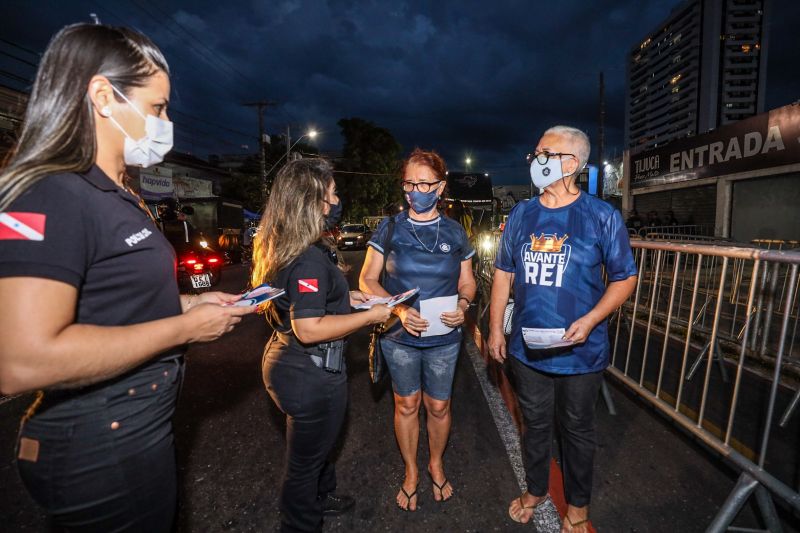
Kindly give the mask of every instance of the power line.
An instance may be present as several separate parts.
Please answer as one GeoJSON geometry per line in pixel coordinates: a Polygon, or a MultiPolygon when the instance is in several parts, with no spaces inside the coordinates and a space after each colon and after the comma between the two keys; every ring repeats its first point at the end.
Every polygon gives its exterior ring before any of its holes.
{"type": "Polygon", "coordinates": [[[2,50],[0,50],[0,54],[7,57],[11,58],[17,61],[25,64],[35,68],[39,65],[35,63],[34,63],[10,53],[2,50]]]}
{"type": "MultiPolygon", "coordinates": [[[[194,121],[207,124],[236,135],[252,140],[257,140],[256,135],[252,133],[248,133],[228,127],[224,125],[172,108],[170,112],[184,117],[194,121]]],[[[0,75],[28,85],[32,84],[33,80],[15,74],[5,70],[0,70],[0,75]]],[[[20,49],[41,58],[41,54],[16,43],[0,38],[0,42],[5,43],[20,49]]],[[[39,66],[0,49],[0,54],[5,55],[34,67],[39,66]]],[[[124,19],[121,18],[119,14],[105,8],[113,17],[124,23],[124,19]]],[[[215,137],[216,139],[228,144],[235,145],[240,144],[215,137]]]]}
{"type": "Polygon", "coordinates": [[[333,173],[344,174],[360,175],[377,176],[397,176],[397,174],[387,173],[381,173],[363,172],[351,171],[333,170],[333,173]]]}
{"type": "Polygon", "coordinates": [[[256,135],[252,133],[248,133],[227,127],[212,121],[192,115],[188,113],[174,109],[170,109],[170,113],[172,113],[183,116],[190,119],[210,125],[215,126],[226,131],[251,139],[251,140],[256,138],[256,135]]]}
{"type": "Polygon", "coordinates": [[[202,130],[186,131],[179,128],[175,130],[175,134],[183,137],[195,139],[197,138],[206,139],[209,146],[219,144],[227,144],[225,145],[240,147],[243,143],[238,143],[227,139],[214,136],[214,135],[202,130]]]}
{"type": "Polygon", "coordinates": [[[222,55],[215,50],[211,48],[198,38],[175,18],[174,14],[170,14],[161,9],[157,4],[149,4],[155,9],[165,16],[170,18],[173,24],[179,28],[189,37],[216,57],[244,80],[258,85],[259,83],[242,72],[232,64],[222,55]]]}
{"type": "Polygon", "coordinates": [[[0,37],[0,42],[2,42],[19,49],[37,57],[41,57],[42,55],[30,49],[21,45],[0,37]]]}
{"type": "Polygon", "coordinates": [[[25,78],[12,73],[5,70],[0,69],[0,75],[19,82],[24,83],[27,85],[31,85],[33,83],[31,79],[25,78]]]}
{"type": "MultiPolygon", "coordinates": [[[[216,61],[209,55],[185,39],[177,34],[174,30],[169,28],[164,25],[164,20],[142,5],[136,0],[128,0],[131,3],[153,20],[160,26],[165,28],[176,37],[183,41],[188,47],[196,53],[196,55],[205,61],[211,66],[216,69],[220,69],[220,67],[227,67],[223,63],[216,61]]],[[[231,82],[229,87],[234,88],[238,91],[241,91],[241,87],[231,82]]],[[[228,66],[227,68],[229,72],[234,72],[228,66]]],[[[172,25],[175,25],[173,21],[172,25]]]]}

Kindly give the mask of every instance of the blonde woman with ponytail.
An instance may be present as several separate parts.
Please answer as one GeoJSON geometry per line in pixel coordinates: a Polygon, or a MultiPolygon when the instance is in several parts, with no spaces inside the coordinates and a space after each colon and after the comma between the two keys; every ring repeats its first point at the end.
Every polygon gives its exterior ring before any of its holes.
{"type": "Polygon", "coordinates": [[[172,423],[183,366],[186,343],[214,340],[229,331],[253,308],[224,307],[237,297],[215,292],[192,297],[178,293],[174,251],[124,183],[126,165],[147,167],[160,161],[172,145],[172,125],[167,116],[170,89],[169,68],[160,50],[145,36],[130,29],[77,23],[56,33],[42,58],[19,138],[6,167],[0,173],[0,302],[0,394],[39,393],[22,422],[16,457],[20,476],[34,500],[47,512],[58,531],[169,531],[173,528],[177,499],[177,474],[172,423]]]}
{"type": "Polygon", "coordinates": [[[323,240],[322,236],[325,225],[334,223],[341,210],[330,165],[322,159],[304,159],[286,164],[277,175],[254,244],[252,284],[256,286],[265,282],[287,290],[285,295],[266,304],[266,319],[275,332],[264,352],[262,367],[264,383],[271,398],[287,418],[287,454],[280,499],[281,531],[320,531],[323,515],[341,514],[353,507],[353,498],[335,494],[336,478],[334,466],[328,459],[342,427],[347,404],[347,375],[341,355],[345,338],[362,327],[383,322],[389,318],[390,310],[384,305],[376,305],[363,312],[351,313],[351,306],[365,301],[370,297],[358,291],[350,291],[330,242],[323,240]]]}

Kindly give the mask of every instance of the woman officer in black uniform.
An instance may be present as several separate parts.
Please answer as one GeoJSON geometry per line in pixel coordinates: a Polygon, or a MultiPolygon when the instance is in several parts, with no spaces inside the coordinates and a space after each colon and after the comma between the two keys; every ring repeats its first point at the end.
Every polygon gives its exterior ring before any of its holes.
{"type": "Polygon", "coordinates": [[[341,352],[345,337],[361,327],[382,322],[389,318],[390,310],[384,305],[376,305],[366,311],[350,314],[350,306],[366,300],[367,296],[358,291],[350,292],[330,243],[323,241],[322,234],[326,224],[335,224],[336,213],[341,213],[330,164],[321,159],[305,159],[286,164],[277,175],[254,244],[252,286],[267,282],[286,290],[286,294],[267,304],[267,318],[275,333],[263,354],[263,378],[268,392],[277,406],[287,417],[287,456],[280,502],[282,531],[320,531],[323,515],[343,512],[354,505],[352,498],[335,495],[336,481],[334,466],[327,460],[343,424],[347,401],[347,377],[341,352]]]}
{"type": "Polygon", "coordinates": [[[19,472],[32,497],[50,514],[55,526],[71,531],[169,531],[173,526],[176,503],[176,468],[171,420],[183,367],[184,344],[212,340],[231,330],[251,308],[222,307],[237,297],[218,293],[182,297],[177,291],[175,254],[137,199],[124,188],[125,165],[148,166],[159,162],[172,145],[172,126],[166,115],[170,87],[166,60],[147,37],[125,28],[80,24],[64,28],[54,37],[42,59],[29,102],[20,138],[7,167],[0,175],[0,390],[8,395],[41,389],[22,423],[17,454],[19,472]]]}

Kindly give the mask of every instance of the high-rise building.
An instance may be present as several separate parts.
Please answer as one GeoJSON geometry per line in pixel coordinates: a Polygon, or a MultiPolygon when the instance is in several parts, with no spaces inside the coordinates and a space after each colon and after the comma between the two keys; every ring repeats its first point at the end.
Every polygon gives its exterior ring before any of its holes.
{"type": "Polygon", "coordinates": [[[627,64],[626,127],[626,145],[635,152],[656,147],[675,139],[695,135],[764,111],[766,73],[767,29],[765,18],[767,0],[685,0],[674,9],[670,16],[631,49],[627,64]]]}

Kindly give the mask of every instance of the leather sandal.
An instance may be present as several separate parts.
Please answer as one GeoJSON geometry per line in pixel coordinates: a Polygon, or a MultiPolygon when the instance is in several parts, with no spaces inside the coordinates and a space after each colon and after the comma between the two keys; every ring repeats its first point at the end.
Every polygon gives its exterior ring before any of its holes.
{"type": "Polygon", "coordinates": [[[587,517],[586,519],[580,520],[576,522],[572,522],[572,521],[566,513],[564,517],[565,518],[569,525],[570,530],[575,527],[580,526],[589,522],[591,520],[587,517]]]}
{"type": "MultiPolygon", "coordinates": [[[[522,512],[529,509],[535,509],[539,503],[529,506],[525,506],[521,496],[517,498],[522,512]]],[[[522,521],[514,516],[511,511],[510,506],[508,513],[511,519],[518,523],[523,523],[522,521]]],[[[531,520],[533,517],[533,512],[531,515],[531,520]]]]}

